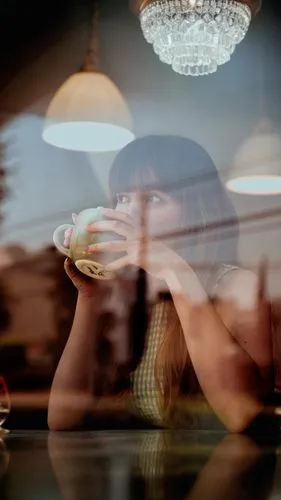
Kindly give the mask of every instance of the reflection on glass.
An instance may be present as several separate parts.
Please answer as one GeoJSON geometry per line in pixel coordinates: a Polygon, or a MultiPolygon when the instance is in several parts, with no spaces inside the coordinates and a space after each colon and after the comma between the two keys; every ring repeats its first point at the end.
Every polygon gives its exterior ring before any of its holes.
{"type": "Polygon", "coordinates": [[[0,376],[0,434],[5,434],[9,432],[8,430],[3,428],[2,426],[7,419],[9,415],[11,407],[10,397],[9,394],[6,382],[5,381],[4,377],[0,376]]]}
{"type": "Polygon", "coordinates": [[[3,440],[1,438],[0,440],[0,479],[4,476],[7,470],[9,463],[10,455],[3,440]]]}
{"type": "Polygon", "coordinates": [[[126,500],[165,500],[177,498],[179,500],[200,500],[204,498],[211,500],[236,500],[242,498],[246,500],[269,500],[272,491],[274,474],[276,467],[276,449],[265,450],[247,436],[213,434],[196,432],[166,431],[131,431],[119,433],[105,432],[73,435],[56,433],[49,433],[48,446],[49,455],[63,500],[78,500],[95,497],[96,500],[112,500],[117,497],[126,500]]]}
{"type": "Polygon", "coordinates": [[[48,451],[51,463],[58,485],[63,500],[86,500],[94,498],[97,500],[109,500],[110,476],[110,456],[105,451],[97,436],[90,435],[62,433],[50,432],[48,438],[48,451]]]}

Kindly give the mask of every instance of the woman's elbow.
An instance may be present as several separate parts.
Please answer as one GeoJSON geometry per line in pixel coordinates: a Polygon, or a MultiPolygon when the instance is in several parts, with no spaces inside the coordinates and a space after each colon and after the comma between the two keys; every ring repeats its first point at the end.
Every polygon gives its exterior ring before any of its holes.
{"type": "Polygon", "coordinates": [[[71,411],[69,408],[55,407],[51,405],[48,410],[47,423],[50,431],[69,431],[77,429],[83,421],[85,417],[86,412],[80,411],[71,411]]]}
{"type": "Polygon", "coordinates": [[[92,408],[92,397],[88,394],[73,391],[65,393],[65,392],[52,393],[49,401],[47,423],[50,430],[55,431],[74,430],[81,426],[85,418],[92,408]]]}
{"type": "Polygon", "coordinates": [[[54,414],[56,413],[48,412],[47,424],[50,431],[64,431],[71,430],[75,427],[72,422],[67,422],[67,420],[61,416],[54,414]]]}
{"type": "Polygon", "coordinates": [[[50,431],[64,431],[68,430],[62,423],[58,422],[48,419],[48,427],[50,431]]]}
{"type": "Polygon", "coordinates": [[[231,433],[239,434],[247,432],[251,425],[255,420],[263,411],[263,406],[257,402],[253,402],[253,404],[249,407],[242,405],[237,406],[237,409],[223,419],[226,429],[231,433]]]}
{"type": "Polygon", "coordinates": [[[240,434],[244,433],[249,426],[251,422],[246,421],[242,416],[241,418],[234,419],[230,419],[226,421],[225,422],[225,426],[227,430],[228,431],[233,434],[240,434]]]}

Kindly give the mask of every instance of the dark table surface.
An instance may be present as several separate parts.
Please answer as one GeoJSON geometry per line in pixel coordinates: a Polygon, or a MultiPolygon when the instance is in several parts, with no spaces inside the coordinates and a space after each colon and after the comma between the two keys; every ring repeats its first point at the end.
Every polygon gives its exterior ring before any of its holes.
{"type": "Polygon", "coordinates": [[[97,500],[162,499],[210,500],[281,499],[281,458],[278,443],[270,444],[265,441],[261,444],[249,437],[208,431],[150,431],[105,431],[62,433],[54,433],[42,431],[13,431],[1,440],[0,457],[0,500],[57,500],[61,499],[74,500],[93,499],[97,500]]]}

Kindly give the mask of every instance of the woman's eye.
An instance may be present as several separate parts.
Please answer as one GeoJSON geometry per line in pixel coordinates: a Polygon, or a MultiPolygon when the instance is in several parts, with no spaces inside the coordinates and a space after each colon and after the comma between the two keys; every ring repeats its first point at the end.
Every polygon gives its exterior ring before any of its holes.
{"type": "Polygon", "coordinates": [[[157,204],[162,202],[162,200],[159,196],[155,194],[152,194],[147,196],[147,201],[148,203],[157,204]]]}
{"type": "Polygon", "coordinates": [[[128,196],[123,194],[119,194],[118,196],[117,194],[117,199],[118,203],[123,204],[124,204],[129,202],[129,198],[128,196]]]}

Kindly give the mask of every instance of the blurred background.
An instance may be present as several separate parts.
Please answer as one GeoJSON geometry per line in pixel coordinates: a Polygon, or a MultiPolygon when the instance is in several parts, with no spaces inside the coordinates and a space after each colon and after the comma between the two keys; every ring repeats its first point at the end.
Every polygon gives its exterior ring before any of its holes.
{"type": "MultiPolygon", "coordinates": [[[[55,148],[44,143],[42,137],[43,120],[49,101],[59,86],[80,67],[89,40],[92,0],[61,0],[35,3],[30,0],[10,0],[0,6],[0,139],[2,146],[1,165],[4,169],[6,195],[1,207],[2,217],[0,240],[0,371],[7,379],[10,389],[15,395],[15,407],[22,409],[45,406],[48,391],[57,361],[65,343],[73,316],[76,293],[63,272],[63,259],[52,246],[52,234],[57,225],[71,222],[71,213],[87,208],[108,203],[107,178],[115,153],[78,153],[55,148]],[[38,398],[25,396],[27,390],[38,398]]],[[[227,176],[241,148],[264,118],[270,121],[274,134],[281,135],[281,112],[280,99],[281,77],[280,43],[281,39],[281,5],[275,0],[265,0],[261,11],[252,23],[245,40],[237,48],[230,62],[221,67],[215,74],[199,78],[185,78],[172,71],[170,67],[160,62],[144,39],[137,19],[129,9],[127,0],[101,0],[100,5],[100,64],[105,73],[118,85],[130,108],[137,136],[153,133],[185,135],[199,142],[210,153],[223,177],[227,176]]],[[[277,323],[281,320],[281,196],[247,196],[231,194],[240,218],[255,213],[269,213],[265,218],[242,224],[239,245],[239,263],[257,269],[262,257],[268,257],[268,290],[277,323]]],[[[279,350],[278,333],[275,342],[279,350]]]]}

